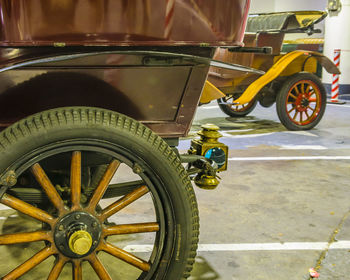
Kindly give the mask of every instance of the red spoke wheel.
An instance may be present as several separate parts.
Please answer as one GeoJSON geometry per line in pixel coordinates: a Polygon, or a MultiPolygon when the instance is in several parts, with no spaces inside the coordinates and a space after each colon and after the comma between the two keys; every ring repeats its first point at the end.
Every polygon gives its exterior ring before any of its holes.
{"type": "Polygon", "coordinates": [[[224,113],[232,117],[243,117],[247,115],[253,111],[257,104],[257,100],[255,99],[252,100],[248,103],[240,105],[237,105],[233,104],[235,99],[233,95],[228,95],[225,97],[221,98],[217,100],[219,107],[224,113]]]}
{"type": "Polygon", "coordinates": [[[276,103],[277,113],[282,124],[289,130],[308,130],[316,126],[321,119],[324,113],[326,105],[326,92],[324,87],[318,77],[310,73],[298,73],[286,79],[277,96],[276,103]]]}
{"type": "Polygon", "coordinates": [[[198,240],[198,211],[194,193],[187,175],[175,153],[163,140],[141,124],[123,115],[102,109],[73,107],[51,110],[37,114],[15,124],[0,134],[0,151],[2,158],[0,165],[0,174],[11,169],[17,176],[17,184],[6,191],[0,202],[12,211],[12,224],[3,223],[0,238],[0,259],[8,264],[0,269],[1,279],[73,279],[183,279],[188,277],[193,264],[198,240]]]}

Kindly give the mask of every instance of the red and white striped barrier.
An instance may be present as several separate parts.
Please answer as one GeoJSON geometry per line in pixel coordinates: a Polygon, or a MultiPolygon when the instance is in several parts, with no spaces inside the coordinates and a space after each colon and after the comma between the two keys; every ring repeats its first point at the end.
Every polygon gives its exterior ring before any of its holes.
{"type": "Polygon", "coordinates": [[[174,14],[175,0],[166,0],[166,8],[165,23],[164,36],[167,40],[168,39],[170,38],[171,30],[172,32],[174,14]]]}
{"type": "MultiPolygon", "coordinates": [[[[339,90],[339,74],[333,74],[332,86],[331,91],[331,102],[337,103],[338,102],[339,90]]],[[[334,52],[334,63],[339,69],[340,63],[340,56],[341,50],[339,49],[335,49],[334,52]]]]}

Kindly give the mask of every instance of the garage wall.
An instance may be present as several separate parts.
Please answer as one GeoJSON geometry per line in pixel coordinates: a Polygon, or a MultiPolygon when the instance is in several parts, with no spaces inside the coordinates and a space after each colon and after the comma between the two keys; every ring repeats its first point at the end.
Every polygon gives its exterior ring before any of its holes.
{"type": "MultiPolygon", "coordinates": [[[[280,0],[278,1],[274,1],[275,5],[274,6],[275,11],[284,11],[303,10],[325,10],[325,9],[327,5],[327,0],[280,0]]],[[[265,1],[260,1],[263,2],[265,1]]]]}
{"type": "Polygon", "coordinates": [[[325,10],[327,4],[327,0],[263,0],[265,1],[259,0],[251,0],[251,7],[250,11],[251,13],[274,12],[283,11],[304,10],[325,10]]]}
{"type": "Polygon", "coordinates": [[[275,0],[264,0],[266,1],[258,0],[251,0],[250,11],[250,13],[264,13],[273,12],[275,9],[275,0]]]}
{"type": "MultiPolygon", "coordinates": [[[[334,49],[341,49],[340,62],[340,68],[341,74],[339,77],[339,98],[344,99],[350,100],[350,35],[349,31],[350,21],[350,0],[342,0],[341,2],[342,6],[340,10],[336,12],[330,12],[330,16],[326,20],[326,28],[325,37],[324,54],[333,60],[334,53],[334,49]]],[[[332,76],[325,71],[323,71],[323,81],[326,85],[328,89],[328,93],[330,91],[332,80],[332,76]]]]}
{"type": "MultiPolygon", "coordinates": [[[[251,4],[250,13],[278,12],[288,11],[309,10],[326,10],[326,5],[327,7],[328,0],[264,0],[266,1],[258,0],[251,0],[251,4]]],[[[303,34],[288,34],[285,39],[289,40],[293,40],[299,38],[324,38],[324,21],[321,23],[315,26],[323,31],[321,34],[315,34],[310,36],[303,34]]]]}

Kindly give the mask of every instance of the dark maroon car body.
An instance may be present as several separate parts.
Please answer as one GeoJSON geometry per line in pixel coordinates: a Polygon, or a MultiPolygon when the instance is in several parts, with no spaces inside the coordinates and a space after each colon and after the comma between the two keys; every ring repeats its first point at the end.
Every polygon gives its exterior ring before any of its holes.
{"type": "Polygon", "coordinates": [[[91,106],[109,109],[125,114],[145,124],[158,134],[166,138],[176,138],[187,134],[195,112],[209,68],[209,63],[217,46],[241,46],[250,0],[177,0],[172,2],[164,0],[24,0],[0,0],[1,19],[0,30],[0,130],[27,116],[48,109],[66,106],[91,106]]]}

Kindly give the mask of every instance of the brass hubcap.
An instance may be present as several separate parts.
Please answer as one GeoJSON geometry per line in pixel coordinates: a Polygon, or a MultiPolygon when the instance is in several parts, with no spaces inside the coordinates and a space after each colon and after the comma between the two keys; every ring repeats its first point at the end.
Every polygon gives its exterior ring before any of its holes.
{"type": "Polygon", "coordinates": [[[57,223],[55,227],[54,236],[54,241],[56,246],[66,257],[75,258],[80,258],[89,254],[93,252],[97,247],[100,241],[101,236],[102,232],[102,226],[98,219],[91,214],[87,212],[83,211],[72,211],[66,215],[61,218],[57,223]]]}
{"type": "Polygon", "coordinates": [[[79,231],[74,232],[69,239],[69,247],[74,254],[82,255],[86,254],[90,249],[92,245],[92,239],[91,235],[87,232],[83,230],[79,230],[79,231]]]}

